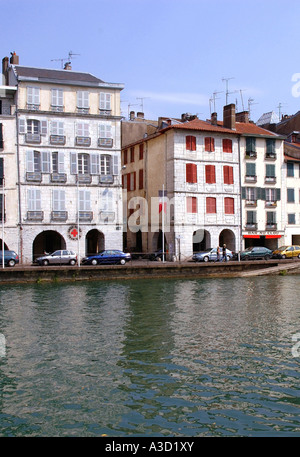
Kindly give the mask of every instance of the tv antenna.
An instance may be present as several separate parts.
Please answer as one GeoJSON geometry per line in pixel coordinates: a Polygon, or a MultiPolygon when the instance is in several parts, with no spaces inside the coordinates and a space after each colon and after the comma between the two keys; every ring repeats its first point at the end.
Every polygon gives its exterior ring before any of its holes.
{"type": "Polygon", "coordinates": [[[74,56],[80,55],[81,54],[76,54],[71,51],[69,51],[68,56],[67,58],[53,59],[50,60],[53,61],[60,61],[61,63],[61,68],[65,67],[64,66],[64,62],[68,63],[69,62],[70,64],[73,57],[74,56]]]}
{"type": "Polygon", "coordinates": [[[149,98],[151,97],[136,97],[137,100],[141,100],[140,107],[141,105],[141,111],[144,112],[143,101],[144,99],[149,98]]]}
{"type": "Polygon", "coordinates": [[[259,103],[254,103],[254,99],[253,98],[249,98],[248,101],[248,105],[249,119],[251,118],[251,107],[253,104],[257,104],[259,103]]]}
{"type": "Polygon", "coordinates": [[[285,102],[284,104],[280,102],[277,108],[279,109],[279,122],[281,119],[281,115],[282,113],[281,112],[281,107],[282,109],[283,105],[287,105],[285,102]]]}
{"type": "Polygon", "coordinates": [[[216,95],[221,93],[224,91],[217,92],[216,90],[214,93],[213,91],[213,95],[212,99],[214,108],[214,112],[216,112],[216,108],[215,103],[216,99],[219,99],[219,97],[216,97],[216,95]]]}
{"type": "Polygon", "coordinates": [[[222,78],[223,83],[225,80],[226,84],[226,106],[228,103],[228,95],[235,92],[237,91],[231,92],[229,92],[228,89],[228,81],[232,79],[234,79],[234,77],[229,77],[231,78],[222,78]]]}
{"type": "Polygon", "coordinates": [[[245,111],[243,97],[242,92],[247,91],[245,90],[241,90],[240,88],[240,94],[241,98],[242,106],[243,111],[245,111]]]}

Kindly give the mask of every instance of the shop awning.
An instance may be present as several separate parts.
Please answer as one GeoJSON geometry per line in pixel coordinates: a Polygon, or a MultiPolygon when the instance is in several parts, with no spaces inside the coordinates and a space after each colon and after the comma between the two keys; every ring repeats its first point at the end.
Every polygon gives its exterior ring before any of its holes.
{"type": "Polygon", "coordinates": [[[254,238],[259,239],[260,237],[260,235],[243,235],[244,238],[254,238]]]}
{"type": "Polygon", "coordinates": [[[268,239],[274,239],[275,238],[276,239],[281,238],[281,235],[266,235],[265,238],[268,239]]]}

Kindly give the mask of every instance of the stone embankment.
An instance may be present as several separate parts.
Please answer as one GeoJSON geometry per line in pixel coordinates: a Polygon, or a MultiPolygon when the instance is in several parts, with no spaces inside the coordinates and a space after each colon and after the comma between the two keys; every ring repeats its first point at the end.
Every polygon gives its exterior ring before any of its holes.
{"type": "Polygon", "coordinates": [[[33,283],[102,280],[117,280],[155,278],[214,278],[245,277],[272,274],[279,274],[300,273],[300,260],[295,261],[291,260],[245,261],[231,261],[222,263],[166,262],[147,262],[138,260],[130,262],[124,266],[118,265],[92,266],[49,266],[45,267],[35,266],[16,266],[13,268],[8,268],[0,269],[0,284],[23,283],[33,283]]]}

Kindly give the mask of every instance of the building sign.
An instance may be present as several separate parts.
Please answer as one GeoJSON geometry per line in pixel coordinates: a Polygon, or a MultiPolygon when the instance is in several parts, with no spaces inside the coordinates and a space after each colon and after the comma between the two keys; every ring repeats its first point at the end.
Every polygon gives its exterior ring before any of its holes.
{"type": "MultiPolygon", "coordinates": [[[[71,240],[78,240],[78,227],[74,225],[75,226],[71,226],[68,230],[68,235],[71,240]]],[[[81,228],[79,228],[79,238],[81,238],[81,232],[82,232],[81,228]]]]}

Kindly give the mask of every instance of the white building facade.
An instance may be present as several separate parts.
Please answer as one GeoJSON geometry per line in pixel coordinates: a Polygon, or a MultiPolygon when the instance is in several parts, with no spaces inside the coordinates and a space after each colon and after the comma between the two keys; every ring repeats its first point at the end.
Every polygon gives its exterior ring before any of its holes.
{"type": "Polygon", "coordinates": [[[18,162],[19,210],[19,251],[22,264],[30,263],[45,251],[51,252],[57,249],[68,249],[76,252],[79,258],[106,248],[122,249],[122,201],[120,167],[120,151],[121,147],[120,128],[120,91],[124,88],[122,84],[106,83],[88,73],[73,72],[71,69],[53,70],[21,66],[13,60],[7,69],[7,77],[9,86],[17,88],[15,125],[17,125],[16,139],[18,162]]]}

